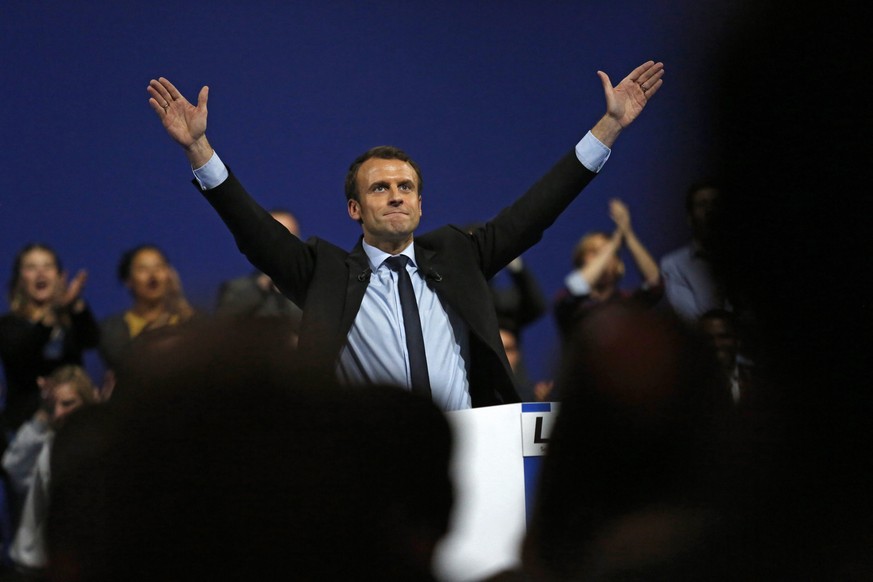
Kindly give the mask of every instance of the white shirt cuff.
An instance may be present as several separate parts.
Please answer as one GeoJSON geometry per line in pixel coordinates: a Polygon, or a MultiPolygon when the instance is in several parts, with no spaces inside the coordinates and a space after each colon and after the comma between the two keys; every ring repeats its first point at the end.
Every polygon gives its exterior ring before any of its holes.
{"type": "Polygon", "coordinates": [[[215,151],[208,162],[199,168],[193,169],[194,176],[203,190],[210,190],[222,184],[228,177],[228,170],[215,151]]]}
{"type": "Polygon", "coordinates": [[[575,148],[576,155],[579,160],[586,168],[595,173],[599,172],[605,164],[612,150],[600,142],[589,130],[575,148]]]}
{"type": "Polygon", "coordinates": [[[581,274],[579,270],[575,270],[566,276],[564,282],[566,287],[572,295],[577,296],[589,295],[591,291],[590,285],[581,274]]]}

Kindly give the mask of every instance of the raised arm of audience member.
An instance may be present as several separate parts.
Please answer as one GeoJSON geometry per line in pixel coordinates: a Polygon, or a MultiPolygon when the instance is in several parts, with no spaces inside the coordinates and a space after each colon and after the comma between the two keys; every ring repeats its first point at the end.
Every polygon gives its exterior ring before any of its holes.
{"type": "Polygon", "coordinates": [[[24,496],[32,483],[34,469],[38,457],[45,443],[49,439],[51,418],[49,413],[42,406],[30,420],[21,425],[12,441],[4,452],[2,458],[2,466],[15,493],[24,496]]]}
{"type": "MultiPolygon", "coordinates": [[[[518,330],[537,320],[545,314],[548,308],[548,303],[537,280],[525,264],[522,258],[518,257],[507,265],[507,269],[517,295],[517,302],[514,317],[518,330]]],[[[495,295],[495,305],[499,312],[500,306],[498,299],[495,295]]]]}
{"type": "Polygon", "coordinates": [[[646,285],[654,287],[660,284],[660,272],[656,262],[633,231],[629,209],[621,200],[615,198],[610,201],[610,216],[623,236],[626,245],[644,279],[646,285]]]}
{"type": "Polygon", "coordinates": [[[578,271],[589,287],[595,288],[602,279],[604,274],[613,263],[621,246],[622,238],[622,232],[617,228],[610,237],[593,253],[585,253],[581,260],[584,261],[578,267],[578,271]]]}

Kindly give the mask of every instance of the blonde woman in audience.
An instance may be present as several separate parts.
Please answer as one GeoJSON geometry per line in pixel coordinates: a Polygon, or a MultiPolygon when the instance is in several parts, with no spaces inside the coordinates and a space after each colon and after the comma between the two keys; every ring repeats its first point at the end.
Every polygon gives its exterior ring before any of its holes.
{"type": "Polygon", "coordinates": [[[109,317],[101,323],[100,354],[108,370],[114,370],[129,343],[144,332],[169,325],[177,325],[193,317],[195,312],[184,296],[179,276],[162,250],[154,245],[146,244],[133,248],[123,254],[118,267],[118,278],[128,289],[134,301],[129,309],[109,317]]]}

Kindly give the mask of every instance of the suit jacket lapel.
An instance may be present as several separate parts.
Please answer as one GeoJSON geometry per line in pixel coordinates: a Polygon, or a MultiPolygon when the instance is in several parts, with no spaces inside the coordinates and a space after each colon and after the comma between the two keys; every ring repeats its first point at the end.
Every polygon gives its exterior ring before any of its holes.
{"type": "Polygon", "coordinates": [[[438,290],[442,277],[438,271],[434,269],[433,260],[436,254],[433,250],[427,249],[415,243],[415,255],[417,266],[429,287],[435,290],[438,290]]]}
{"type": "Polygon", "coordinates": [[[347,277],[346,296],[340,323],[340,332],[344,338],[351,327],[358,312],[370,278],[371,272],[368,258],[362,247],[362,236],[352,251],[346,256],[347,277]]]}

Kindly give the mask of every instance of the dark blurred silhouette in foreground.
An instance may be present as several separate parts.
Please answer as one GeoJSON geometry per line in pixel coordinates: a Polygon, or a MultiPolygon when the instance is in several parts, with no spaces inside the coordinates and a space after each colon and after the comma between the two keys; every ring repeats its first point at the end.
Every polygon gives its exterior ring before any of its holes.
{"type": "Polygon", "coordinates": [[[162,580],[355,579],[369,574],[396,579],[429,579],[433,546],[446,532],[453,493],[447,472],[452,439],[444,415],[430,402],[393,387],[341,388],[314,380],[289,346],[283,323],[266,319],[202,324],[162,330],[137,345],[119,369],[113,401],[70,422],[56,438],[54,462],[55,485],[49,531],[50,578],[57,581],[162,580]]]}

